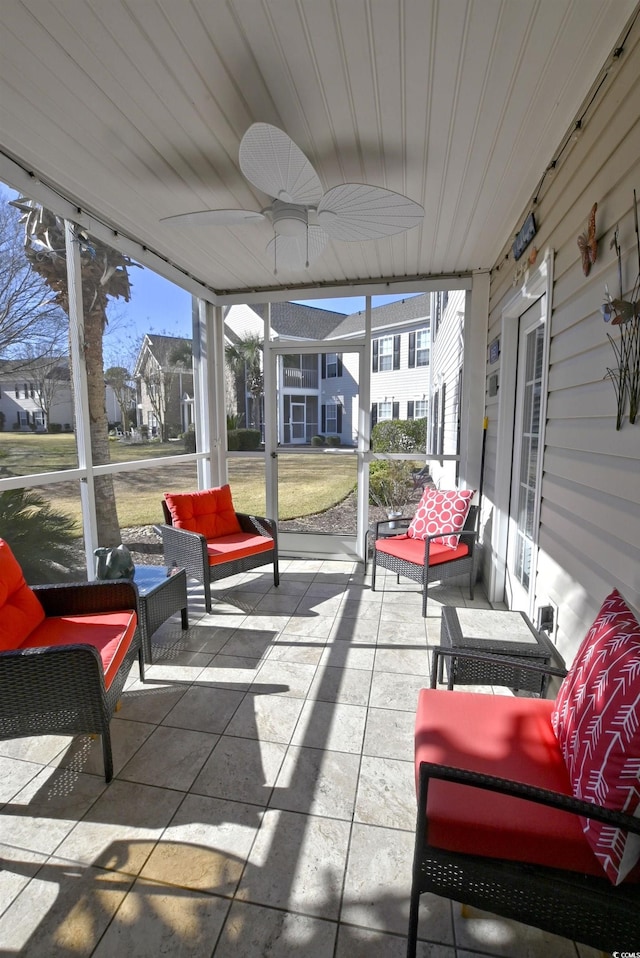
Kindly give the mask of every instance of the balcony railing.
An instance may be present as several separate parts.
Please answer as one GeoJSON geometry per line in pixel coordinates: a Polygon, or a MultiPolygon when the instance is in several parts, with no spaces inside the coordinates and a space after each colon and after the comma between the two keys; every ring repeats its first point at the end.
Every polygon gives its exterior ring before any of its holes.
{"type": "Polygon", "coordinates": [[[319,378],[317,370],[289,368],[285,367],[283,370],[283,386],[293,388],[312,389],[316,390],[319,386],[319,378]]]}

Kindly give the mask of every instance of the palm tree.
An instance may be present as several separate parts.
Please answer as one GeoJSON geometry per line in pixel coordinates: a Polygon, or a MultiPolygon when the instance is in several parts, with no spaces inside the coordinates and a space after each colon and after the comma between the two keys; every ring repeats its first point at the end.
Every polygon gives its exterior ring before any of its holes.
{"type": "Polygon", "coordinates": [[[264,393],[263,357],[262,358],[263,342],[261,337],[255,334],[249,334],[226,346],[225,357],[228,365],[236,381],[236,390],[237,402],[248,393],[251,397],[252,427],[260,430],[260,401],[264,393]]]}
{"type": "MultiPolygon", "coordinates": [[[[84,321],[84,351],[88,388],[89,422],[92,459],[95,466],[110,462],[103,357],[103,334],[108,321],[106,311],[110,298],[122,298],[128,303],[131,291],[128,268],[136,264],[128,257],[85,234],[79,234],[84,321]]],[[[64,222],[34,201],[22,196],[11,204],[21,211],[25,234],[25,253],[30,265],[45,281],[54,294],[54,301],[68,314],[69,302],[64,222]]],[[[94,477],[98,542],[104,546],[115,546],[121,542],[112,475],[94,477]]]]}

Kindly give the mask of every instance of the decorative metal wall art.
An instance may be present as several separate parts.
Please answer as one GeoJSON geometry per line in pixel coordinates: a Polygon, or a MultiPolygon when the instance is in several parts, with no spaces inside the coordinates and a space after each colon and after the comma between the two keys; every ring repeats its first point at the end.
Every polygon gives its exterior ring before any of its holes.
{"type": "Polygon", "coordinates": [[[597,254],[596,225],[596,219],[597,203],[594,203],[590,213],[587,231],[578,236],[577,241],[582,257],[582,266],[584,275],[588,277],[592,265],[596,262],[597,254]]]}
{"type": "Polygon", "coordinates": [[[624,298],[623,287],[621,250],[618,240],[617,226],[609,248],[615,248],[618,266],[619,298],[613,298],[605,285],[605,301],[601,308],[603,317],[606,322],[619,327],[620,337],[615,339],[609,332],[607,336],[614,352],[616,365],[608,369],[605,377],[610,379],[614,387],[617,405],[616,429],[620,430],[628,404],[629,423],[634,424],[640,407],[640,238],[636,192],[634,189],[634,216],[638,263],[638,271],[629,298],[624,298]]]}

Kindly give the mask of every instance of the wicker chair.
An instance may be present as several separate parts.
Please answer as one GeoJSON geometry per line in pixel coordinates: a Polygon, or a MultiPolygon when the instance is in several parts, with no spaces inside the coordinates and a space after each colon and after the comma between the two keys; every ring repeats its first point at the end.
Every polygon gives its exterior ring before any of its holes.
{"type": "MultiPolygon", "coordinates": [[[[459,545],[468,547],[462,556],[454,550],[441,550],[436,555],[431,545],[433,540],[441,537],[441,533],[431,535],[423,540],[411,540],[414,553],[411,559],[407,559],[405,547],[406,537],[378,538],[377,529],[382,524],[377,522],[373,555],[372,584],[372,592],[376,587],[376,567],[380,566],[397,574],[398,580],[401,575],[418,582],[422,587],[422,616],[426,618],[427,612],[428,586],[432,582],[468,574],[470,598],[474,598],[474,588],[477,572],[477,536],[476,527],[478,511],[478,506],[471,506],[463,529],[459,538],[459,545]]],[[[410,517],[396,520],[396,525],[401,524],[407,529],[411,521],[410,517]]]]}
{"type": "Polygon", "coordinates": [[[213,562],[209,551],[215,548],[215,540],[207,539],[203,534],[174,526],[172,514],[165,500],[162,500],[162,508],[166,524],[156,527],[162,538],[166,564],[185,568],[187,575],[203,583],[206,612],[212,612],[211,583],[235,574],[273,563],[273,577],[275,586],[279,585],[277,525],[273,519],[235,512],[241,530],[237,552],[228,551],[223,558],[213,562]],[[249,541],[258,537],[269,540],[270,545],[266,550],[262,547],[248,555],[243,547],[243,538],[249,541]]]}
{"type": "MultiPolygon", "coordinates": [[[[614,885],[603,875],[515,859],[443,847],[443,840],[431,836],[434,826],[430,812],[430,790],[441,788],[443,782],[464,786],[471,828],[478,834],[477,803],[486,790],[495,795],[511,795],[522,801],[522,820],[526,829],[537,805],[609,824],[640,835],[640,821],[637,817],[574,798],[569,794],[504,777],[504,768],[516,759],[519,748],[518,731],[512,732],[502,757],[496,761],[495,775],[473,769],[473,758],[467,768],[459,755],[447,755],[460,732],[458,717],[464,724],[465,704],[469,695],[491,707],[492,700],[513,701],[507,697],[431,689],[422,691],[420,704],[427,704],[422,698],[426,691],[432,707],[449,697],[448,711],[441,724],[446,724],[446,735],[427,723],[416,722],[416,759],[418,807],[408,935],[407,958],[416,958],[420,895],[428,892],[497,914],[608,952],[625,944],[640,941],[640,884],[637,880],[614,885]],[[419,742],[442,755],[442,763],[419,760],[419,742]]],[[[524,670],[561,677],[566,671],[549,666],[512,661],[524,670]]],[[[462,657],[495,660],[489,653],[461,652],[462,657]]],[[[477,723],[461,737],[473,747],[473,736],[479,727],[477,723]]],[[[524,732],[523,751],[531,751],[532,743],[524,732]]],[[[540,698],[514,701],[541,703],[540,698]]]]}
{"type": "MultiPolygon", "coordinates": [[[[93,733],[101,735],[104,759],[105,779],[110,782],[113,774],[113,766],[110,733],[110,722],[134,660],[138,656],[140,677],[144,681],[144,668],[139,630],[136,626],[134,635],[110,683],[107,688],[100,652],[90,644],[61,644],[20,648],[0,652],[0,740],[43,734],[80,734],[93,733]]],[[[136,590],[130,581],[122,581],[35,586],[33,590],[44,609],[46,618],[81,616],[136,609],[136,590]]]]}

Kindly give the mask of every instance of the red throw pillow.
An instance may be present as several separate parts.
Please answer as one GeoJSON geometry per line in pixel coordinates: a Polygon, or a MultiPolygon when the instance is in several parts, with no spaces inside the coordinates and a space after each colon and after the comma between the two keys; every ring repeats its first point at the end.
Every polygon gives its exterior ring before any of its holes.
{"type": "Polygon", "coordinates": [[[21,568],[5,540],[0,539],[0,650],[17,649],[26,638],[46,617],[41,604],[35,593],[26,584],[21,568]]]}
{"type": "MultiPolygon", "coordinates": [[[[640,625],[618,591],[614,589],[604,602],[597,617],[580,647],[571,667],[560,688],[552,715],[552,724],[567,767],[574,796],[637,816],[640,811],[640,625]]],[[[640,837],[584,818],[583,829],[596,857],[613,884],[619,885],[640,858],[640,837]]]]}
{"type": "Polygon", "coordinates": [[[427,536],[442,533],[440,538],[432,540],[453,549],[457,548],[459,541],[459,535],[445,535],[449,533],[459,533],[463,529],[475,490],[461,490],[441,491],[428,487],[424,492],[417,510],[407,531],[407,535],[411,538],[424,540],[427,536]]]}
{"type": "Polygon", "coordinates": [[[173,526],[202,534],[206,539],[215,539],[241,531],[232,500],[230,486],[227,484],[223,486],[198,492],[174,494],[165,493],[164,497],[171,513],[173,526]]]}

